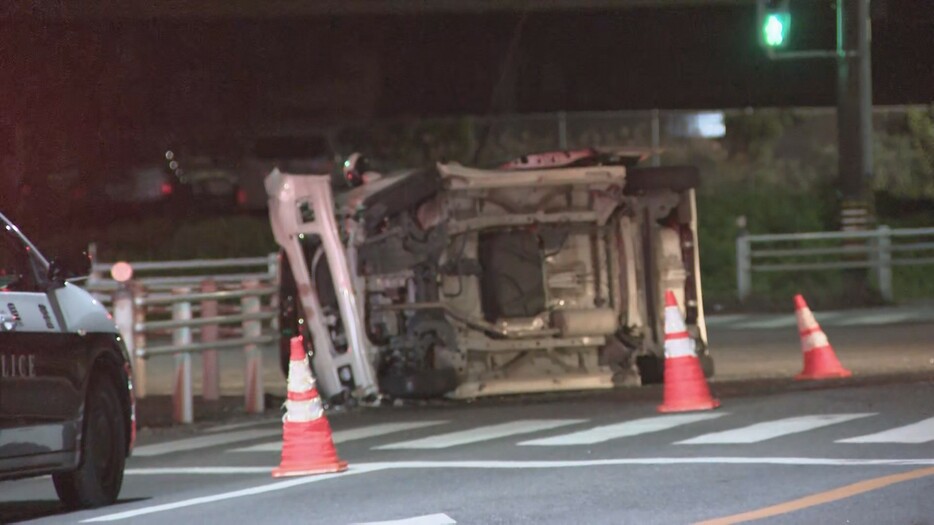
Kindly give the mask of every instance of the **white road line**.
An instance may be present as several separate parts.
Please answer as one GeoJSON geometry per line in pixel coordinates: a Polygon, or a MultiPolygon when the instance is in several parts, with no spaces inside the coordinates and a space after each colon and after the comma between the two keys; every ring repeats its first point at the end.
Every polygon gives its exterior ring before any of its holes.
{"type": "Polygon", "coordinates": [[[790,434],[803,432],[864,417],[875,415],[875,413],[859,413],[857,414],[827,414],[793,417],[760,423],[745,427],[736,429],[706,434],[690,439],[673,443],[676,444],[742,444],[755,443],[790,434]]]}
{"type": "Polygon", "coordinates": [[[625,437],[660,431],[695,422],[717,418],[728,414],[723,412],[714,413],[686,414],[661,416],[638,419],[621,423],[595,427],[586,430],[545,438],[521,442],[517,445],[524,446],[555,446],[588,445],[625,437]]]}
{"type": "Polygon", "coordinates": [[[166,467],[144,468],[131,468],[124,471],[124,475],[218,475],[269,474],[274,468],[268,467],[166,467]]]}
{"type": "MultiPolygon", "coordinates": [[[[923,466],[934,465],[934,459],[855,459],[776,457],[662,457],[658,458],[632,458],[574,461],[425,461],[367,463],[352,465],[347,472],[297,478],[246,489],[124,511],[83,520],[81,523],[113,521],[231,499],[252,496],[345,476],[394,469],[451,469],[458,468],[481,469],[532,469],[619,466],[704,464],[742,465],[834,466],[923,466]]],[[[178,475],[179,468],[163,469],[146,469],[146,474],[153,475],[162,470],[167,474],[178,475]]],[[[196,473],[203,473],[204,468],[193,467],[196,473]]],[[[139,473],[135,468],[126,472],[131,475],[139,473]]]]}
{"type": "MultiPolygon", "coordinates": [[[[532,469],[628,466],[654,466],[708,464],[737,465],[837,466],[921,466],[934,465],[934,458],[906,458],[884,459],[847,458],[756,457],[653,457],[648,458],[628,458],[589,460],[495,461],[414,461],[359,463],[351,465],[350,472],[355,473],[361,470],[368,472],[397,469],[442,469],[446,468],[485,469],[532,469]]],[[[272,467],[167,467],[162,468],[128,469],[124,473],[129,476],[182,475],[212,475],[267,474],[271,472],[272,467]]],[[[334,473],[325,476],[335,477],[334,473]]]]}
{"type": "Polygon", "coordinates": [[[146,507],[92,518],[81,521],[82,523],[112,521],[123,520],[139,516],[225,500],[250,496],[287,489],[302,485],[360,473],[371,472],[373,468],[368,469],[362,465],[341,473],[327,474],[315,476],[301,477],[236,491],[189,499],[176,502],[146,507]]]}
{"type": "Polygon", "coordinates": [[[795,326],[797,322],[794,315],[788,315],[786,316],[782,316],[768,317],[760,319],[755,319],[739,322],[731,327],[735,329],[770,329],[785,328],[795,326]]]}
{"type": "Polygon", "coordinates": [[[422,461],[382,462],[359,464],[360,469],[364,467],[372,471],[398,469],[448,469],[457,468],[480,469],[535,469],[613,466],[644,466],[706,464],[739,465],[778,465],[801,466],[919,466],[934,465],[934,458],[910,459],[862,459],[828,458],[772,457],[658,457],[654,458],[626,458],[597,460],[511,461],[422,461]]]}
{"type": "Polygon", "coordinates": [[[934,417],[915,423],[881,432],[837,441],[837,443],[910,443],[914,444],[934,441],[934,417]]]}
{"type": "Polygon", "coordinates": [[[269,425],[275,423],[281,425],[281,418],[267,418],[261,420],[246,422],[222,425],[208,428],[203,431],[206,433],[211,433],[224,432],[232,430],[236,430],[253,427],[269,425]]]}
{"type": "Polygon", "coordinates": [[[386,521],[359,523],[355,525],[449,525],[456,524],[457,522],[445,514],[441,513],[439,514],[435,514],[410,518],[406,519],[386,521]]]}
{"type": "Polygon", "coordinates": [[[182,452],[254,439],[267,438],[276,435],[281,435],[282,429],[256,429],[225,433],[208,435],[137,447],[133,451],[133,456],[140,457],[148,457],[162,455],[171,453],[182,452]]]}
{"type": "Polygon", "coordinates": [[[851,318],[845,318],[836,322],[836,326],[857,326],[880,325],[901,323],[912,319],[912,315],[908,312],[894,311],[896,312],[880,312],[869,314],[858,315],[851,318]]]}
{"type": "MultiPolygon", "coordinates": [[[[415,429],[447,423],[449,421],[424,421],[422,422],[408,422],[386,423],[378,424],[351,429],[337,431],[333,431],[332,438],[335,443],[340,443],[369,438],[402,431],[415,429]]],[[[230,452],[281,452],[283,443],[279,440],[274,442],[260,444],[248,447],[240,448],[229,451],[230,452]]]]}
{"type": "Polygon", "coordinates": [[[395,443],[374,448],[376,449],[438,449],[451,447],[496,439],[513,435],[529,433],[580,423],[587,421],[583,419],[559,419],[555,420],[519,420],[501,424],[474,428],[462,431],[438,435],[415,440],[395,443]]]}

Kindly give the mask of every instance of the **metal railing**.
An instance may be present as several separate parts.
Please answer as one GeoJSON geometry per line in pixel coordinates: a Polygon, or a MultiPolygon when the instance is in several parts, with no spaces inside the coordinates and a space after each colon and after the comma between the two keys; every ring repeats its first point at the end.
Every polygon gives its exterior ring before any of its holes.
{"type": "MultiPolygon", "coordinates": [[[[275,280],[278,270],[277,253],[271,253],[262,257],[219,259],[204,259],[136,262],[130,263],[133,270],[133,278],[148,289],[165,291],[180,286],[197,286],[207,277],[211,277],[218,283],[239,283],[253,278],[262,281],[275,280]]],[[[90,291],[99,295],[105,300],[121,286],[109,275],[114,263],[108,262],[97,262],[97,246],[93,243],[88,246],[88,252],[93,262],[91,272],[85,287],[90,291]]]]}
{"type": "Polygon", "coordinates": [[[148,273],[148,276],[120,282],[102,277],[111,268],[111,263],[95,263],[87,288],[111,305],[114,318],[133,360],[134,387],[137,398],[147,397],[147,360],[172,355],[175,363],[172,379],[173,420],[182,424],[194,421],[191,354],[200,353],[202,365],[202,397],[206,400],[220,399],[220,351],[242,350],[245,358],[244,393],[246,413],[260,413],[265,409],[260,346],[277,342],[277,303],[278,281],[276,255],[258,258],[131,263],[134,272],[148,273]],[[243,269],[261,265],[265,271],[243,273],[243,269]],[[233,273],[212,273],[220,270],[234,270],[233,273]],[[152,275],[161,271],[176,275],[152,275]]]}
{"type": "Polygon", "coordinates": [[[742,233],[736,238],[737,287],[739,300],[743,301],[750,296],[752,289],[752,276],[754,272],[783,272],[809,270],[869,269],[874,271],[882,298],[888,301],[894,300],[892,269],[896,266],[934,265],[934,228],[892,229],[886,226],[879,226],[876,230],[754,235],[742,233]]]}

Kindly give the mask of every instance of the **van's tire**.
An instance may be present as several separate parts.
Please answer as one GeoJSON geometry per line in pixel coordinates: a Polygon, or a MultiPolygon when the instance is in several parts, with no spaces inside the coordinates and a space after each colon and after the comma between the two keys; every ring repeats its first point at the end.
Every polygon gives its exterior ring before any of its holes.
{"type": "Polygon", "coordinates": [[[657,167],[636,167],[628,168],[626,172],[626,182],[623,193],[634,194],[649,190],[670,189],[678,192],[698,187],[700,183],[699,170],[693,166],[661,166],[657,167]]]}
{"type": "Polygon", "coordinates": [[[641,381],[643,385],[664,383],[664,357],[653,354],[645,354],[637,356],[636,363],[639,370],[641,381]]]}
{"type": "Polygon", "coordinates": [[[710,355],[706,353],[701,353],[698,357],[705,379],[706,377],[708,379],[714,376],[715,371],[714,360],[710,355]]]}
{"type": "MultiPolygon", "coordinates": [[[[664,383],[664,370],[665,362],[664,357],[651,354],[637,356],[636,360],[642,382],[643,385],[660,383],[664,383]]],[[[697,356],[703,373],[704,377],[708,379],[712,377],[715,371],[713,358],[708,353],[702,353],[697,356]]]]}
{"type": "Polygon", "coordinates": [[[127,452],[126,427],[122,417],[124,413],[115,385],[105,374],[97,374],[92,379],[87,395],[79,465],[75,471],[53,474],[53,481],[58,498],[69,508],[93,508],[115,503],[121,489],[127,452]]]}
{"type": "Polygon", "coordinates": [[[382,375],[379,379],[380,391],[394,398],[409,399],[428,399],[440,397],[456,389],[458,382],[456,371],[452,369],[441,369],[439,370],[424,370],[399,373],[389,373],[382,375]]]}

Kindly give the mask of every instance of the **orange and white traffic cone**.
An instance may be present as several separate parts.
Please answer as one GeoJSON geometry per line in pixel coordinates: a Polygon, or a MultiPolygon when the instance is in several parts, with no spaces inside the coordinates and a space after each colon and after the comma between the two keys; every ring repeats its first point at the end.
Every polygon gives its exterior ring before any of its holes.
{"type": "Polygon", "coordinates": [[[820,327],[802,296],[798,293],[794,298],[796,310],[796,315],[801,342],[804,362],[803,371],[794,378],[797,380],[804,380],[850,377],[852,373],[841,365],[827,337],[820,327]]]}
{"type": "Polygon", "coordinates": [[[339,472],[347,470],[347,464],[338,457],[333,442],[331,428],[324,414],[323,407],[312,376],[301,336],[291,338],[286,414],[283,418],[283,446],[280,466],[272,471],[272,477],[295,476],[339,472]]]}
{"type": "Polygon", "coordinates": [[[720,402],[712,397],[695,350],[695,342],[688,333],[674,294],[668,289],[665,295],[665,344],[664,401],[658,408],[659,412],[677,412],[714,409],[719,406],[720,402]]]}

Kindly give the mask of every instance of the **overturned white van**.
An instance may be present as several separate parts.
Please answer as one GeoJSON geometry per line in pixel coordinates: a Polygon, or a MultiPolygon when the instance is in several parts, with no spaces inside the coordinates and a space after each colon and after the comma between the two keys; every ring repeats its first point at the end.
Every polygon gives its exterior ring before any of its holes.
{"type": "Polygon", "coordinates": [[[490,170],[470,168],[454,163],[390,174],[354,174],[360,185],[335,195],[331,177],[273,172],[266,179],[272,228],[283,253],[280,326],[285,344],[291,335],[305,334],[320,389],[328,399],[423,398],[443,396],[459,398],[520,393],[608,388],[660,381],[663,357],[663,298],[666,288],[676,293],[706,373],[712,374],[701,297],[694,188],[699,184],[697,170],[690,167],[637,167],[640,154],[587,150],[530,155],[490,170]]]}

